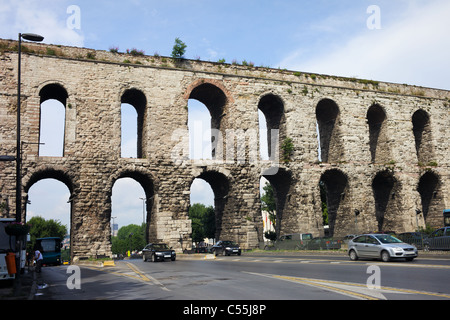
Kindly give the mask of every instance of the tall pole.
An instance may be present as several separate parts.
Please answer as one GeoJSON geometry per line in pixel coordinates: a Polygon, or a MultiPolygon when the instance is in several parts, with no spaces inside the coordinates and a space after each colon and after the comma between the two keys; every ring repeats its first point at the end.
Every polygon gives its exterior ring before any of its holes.
{"type": "Polygon", "coordinates": [[[39,42],[45,38],[37,34],[27,33],[18,33],[18,73],[17,96],[17,130],[16,137],[17,141],[16,152],[16,222],[21,222],[22,209],[21,211],[22,204],[21,167],[22,163],[21,152],[21,123],[20,119],[21,109],[21,39],[23,38],[30,41],[39,42]]]}
{"type": "Polygon", "coordinates": [[[21,40],[23,34],[19,33],[18,38],[19,45],[18,50],[18,74],[17,97],[17,130],[16,137],[17,141],[16,150],[16,222],[21,222],[21,216],[22,212],[21,207],[22,201],[21,196],[21,161],[21,124],[20,120],[21,106],[21,40]]]}

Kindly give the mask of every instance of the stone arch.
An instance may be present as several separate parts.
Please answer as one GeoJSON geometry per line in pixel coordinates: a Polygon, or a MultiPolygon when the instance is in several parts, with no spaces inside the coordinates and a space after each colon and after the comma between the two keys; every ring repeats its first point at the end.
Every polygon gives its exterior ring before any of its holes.
{"type": "Polygon", "coordinates": [[[24,190],[26,194],[31,187],[31,186],[37,182],[43,179],[54,179],[59,181],[66,185],[73,196],[76,192],[77,187],[74,182],[75,178],[69,174],[70,170],[62,168],[50,167],[43,167],[33,172],[25,177],[26,181],[24,184],[24,190]]]}
{"type": "Polygon", "coordinates": [[[376,217],[378,231],[396,231],[397,226],[395,222],[397,217],[401,212],[401,184],[390,170],[387,169],[377,173],[372,181],[372,189],[375,202],[375,219],[376,217]]]}
{"type": "Polygon", "coordinates": [[[366,115],[367,123],[369,127],[369,145],[372,163],[383,162],[387,162],[391,159],[389,146],[388,141],[389,141],[388,137],[386,119],[386,113],[384,109],[380,104],[374,103],[369,108],[366,115]]]}
{"type": "Polygon", "coordinates": [[[339,124],[339,120],[340,112],[339,107],[335,101],[331,99],[325,98],[318,102],[316,109],[316,117],[318,128],[320,151],[320,157],[322,162],[337,162],[343,159],[344,150],[342,145],[341,136],[341,132],[339,124]]]}
{"type": "Polygon", "coordinates": [[[443,198],[441,187],[441,180],[438,174],[432,171],[427,171],[420,177],[417,189],[420,195],[421,199],[421,209],[425,222],[433,227],[440,227],[442,224],[442,213],[444,209],[443,198]]]}
{"type": "Polygon", "coordinates": [[[226,89],[220,81],[208,79],[200,79],[191,84],[186,91],[185,96],[186,99],[194,99],[199,101],[206,106],[211,116],[211,141],[212,145],[211,148],[212,158],[221,157],[223,150],[223,139],[220,138],[224,136],[224,131],[226,128],[224,121],[226,114],[227,105],[233,100],[226,89]]]}
{"type": "Polygon", "coordinates": [[[79,188],[74,177],[70,174],[70,170],[62,168],[50,167],[43,167],[26,176],[26,181],[24,184],[25,200],[23,204],[25,208],[21,211],[25,213],[21,221],[26,221],[26,208],[28,201],[28,193],[31,187],[35,184],[42,180],[47,179],[53,179],[58,181],[64,184],[68,188],[70,195],[68,201],[70,204],[70,226],[69,230],[71,230],[70,237],[70,243],[71,241],[70,250],[70,255],[72,259],[74,253],[72,249],[73,245],[73,241],[76,228],[74,224],[73,214],[74,210],[74,206],[73,202],[77,195],[79,188]]]}
{"type": "Polygon", "coordinates": [[[338,169],[329,169],[322,174],[319,181],[319,186],[321,189],[321,200],[326,203],[328,212],[329,236],[335,236],[338,232],[341,233],[347,230],[345,223],[344,224],[345,218],[346,208],[345,204],[349,203],[349,184],[347,175],[338,169]]]}
{"type": "Polygon", "coordinates": [[[147,130],[147,123],[146,119],[147,109],[147,100],[145,94],[141,90],[134,88],[126,89],[121,96],[121,104],[129,104],[135,108],[137,115],[137,141],[136,152],[137,158],[142,158],[145,156],[146,152],[147,130]]]}
{"type": "Polygon", "coordinates": [[[153,213],[157,202],[155,198],[156,196],[156,191],[155,180],[150,174],[136,170],[132,169],[124,169],[119,171],[111,177],[110,181],[110,185],[108,197],[109,201],[109,208],[107,211],[107,220],[109,221],[111,218],[111,203],[112,189],[117,180],[124,178],[130,178],[134,180],[139,183],[144,191],[146,200],[145,202],[146,216],[145,216],[147,225],[146,232],[146,241],[149,242],[153,241],[157,241],[156,234],[156,222],[153,218],[153,213]]]}
{"type": "Polygon", "coordinates": [[[267,133],[267,139],[268,155],[270,160],[278,152],[272,153],[276,150],[273,150],[272,142],[276,145],[276,141],[283,141],[286,135],[285,128],[286,119],[285,118],[285,110],[284,103],[281,97],[271,93],[269,93],[262,96],[259,101],[258,105],[258,109],[262,112],[264,116],[266,121],[267,133]],[[278,130],[278,137],[272,135],[272,130],[278,130]]]}
{"type": "Polygon", "coordinates": [[[283,168],[279,168],[276,174],[271,174],[265,175],[263,171],[264,178],[266,178],[273,187],[274,195],[276,203],[276,208],[275,231],[278,238],[282,233],[290,233],[295,230],[290,230],[288,225],[283,223],[283,219],[286,206],[289,201],[289,193],[292,183],[293,178],[292,176],[292,172],[287,170],[283,168]]]}
{"type": "Polygon", "coordinates": [[[214,195],[214,205],[216,228],[216,240],[220,239],[222,235],[222,231],[230,228],[230,221],[224,221],[224,217],[227,217],[229,209],[227,207],[229,201],[230,183],[229,178],[224,174],[218,171],[214,170],[206,170],[196,176],[192,180],[190,184],[197,178],[202,179],[208,183],[213,191],[214,195]]]}
{"type": "Polygon", "coordinates": [[[415,140],[415,143],[417,158],[420,163],[426,164],[433,160],[434,154],[434,150],[432,140],[432,132],[431,128],[430,117],[428,113],[423,109],[419,109],[412,115],[413,132],[415,140]]]}
{"type": "MultiPolygon", "coordinates": [[[[61,141],[61,145],[57,146],[58,150],[53,151],[46,155],[57,156],[64,156],[65,142],[65,128],[66,114],[68,95],[67,90],[59,83],[52,82],[44,85],[39,91],[39,135],[39,139],[38,139],[40,143],[46,143],[42,141],[43,131],[52,128],[59,126],[62,131],[61,141]],[[44,122],[47,122],[47,118],[45,117],[42,109],[45,103],[50,100],[54,100],[59,102],[59,103],[47,105],[46,107],[58,108],[59,104],[64,110],[59,112],[61,119],[52,119],[51,125],[47,123],[44,126],[44,122]]],[[[41,145],[38,146],[39,153],[40,155],[43,149],[48,147],[48,145],[41,148],[41,145]]],[[[56,139],[52,136],[52,140],[56,139]]],[[[52,114],[59,114],[56,112],[52,114]]]]}
{"type": "Polygon", "coordinates": [[[65,106],[68,98],[68,93],[64,86],[61,84],[56,82],[53,82],[46,84],[41,88],[39,92],[40,102],[41,103],[47,100],[52,99],[58,100],[60,102],[65,106]]]}

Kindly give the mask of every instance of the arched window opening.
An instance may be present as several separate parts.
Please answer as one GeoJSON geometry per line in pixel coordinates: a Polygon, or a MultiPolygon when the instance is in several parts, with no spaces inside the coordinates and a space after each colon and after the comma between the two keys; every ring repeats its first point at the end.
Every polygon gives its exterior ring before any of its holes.
{"type": "MultiPolygon", "coordinates": [[[[297,231],[295,230],[291,230],[289,225],[282,225],[283,221],[283,214],[287,204],[288,200],[288,195],[292,181],[292,177],[290,172],[281,169],[274,175],[263,175],[264,178],[269,184],[273,193],[273,197],[275,202],[275,216],[273,220],[276,237],[279,238],[282,229],[285,234],[297,231]]],[[[273,210],[273,204],[272,207],[273,210]]]]}
{"type": "Polygon", "coordinates": [[[440,189],[440,181],[438,176],[433,172],[429,171],[422,175],[419,181],[417,190],[420,194],[422,207],[421,208],[422,213],[426,224],[428,224],[433,227],[440,227],[442,224],[442,213],[444,208],[442,196],[442,193],[440,189]]]}
{"type": "Polygon", "coordinates": [[[124,177],[117,180],[114,184],[112,190],[112,198],[111,196],[112,203],[111,218],[117,226],[119,228],[130,224],[141,225],[147,223],[147,197],[145,191],[140,183],[134,179],[129,177],[124,177]]]}
{"type": "Polygon", "coordinates": [[[399,208],[400,188],[399,184],[393,175],[389,171],[378,172],[372,182],[372,187],[375,203],[375,215],[377,223],[378,231],[391,231],[394,226],[392,224],[397,211],[401,209],[399,208]]]}
{"type": "Polygon", "coordinates": [[[425,165],[429,162],[433,160],[434,154],[433,146],[432,141],[432,134],[431,129],[430,118],[427,112],[423,110],[418,110],[412,115],[413,131],[415,142],[416,152],[419,163],[421,163],[425,165]]]}
{"type": "Polygon", "coordinates": [[[188,117],[189,139],[189,149],[190,159],[196,160],[203,159],[212,159],[211,134],[211,116],[207,107],[202,103],[195,99],[188,99],[188,117]]]}
{"type": "Polygon", "coordinates": [[[191,183],[190,194],[190,199],[189,218],[191,219],[192,233],[192,240],[195,245],[196,252],[206,252],[209,247],[214,244],[216,233],[216,223],[214,203],[214,193],[209,183],[202,179],[197,178],[191,183]]]}
{"type": "Polygon", "coordinates": [[[146,140],[147,136],[146,123],[146,113],[147,101],[145,95],[140,91],[136,89],[127,89],[121,98],[121,157],[125,158],[130,157],[143,158],[146,154],[146,140]]]}
{"type": "Polygon", "coordinates": [[[269,94],[262,97],[258,105],[259,115],[260,137],[260,147],[261,159],[265,160],[264,158],[270,159],[275,155],[277,150],[275,148],[281,144],[280,142],[285,138],[284,125],[285,121],[284,112],[284,106],[282,101],[279,97],[272,94],[269,94]],[[264,144],[262,138],[264,136],[266,137],[266,141],[264,144]],[[260,130],[265,128],[265,132],[260,130]],[[265,153],[262,153],[263,149],[265,153]]]}
{"type": "Polygon", "coordinates": [[[343,158],[343,149],[341,141],[341,136],[339,126],[339,107],[332,99],[322,99],[318,104],[316,108],[316,113],[319,147],[319,160],[323,162],[337,162],[343,158]]]}
{"type": "Polygon", "coordinates": [[[155,222],[152,225],[152,213],[155,202],[155,194],[153,181],[146,175],[142,173],[133,171],[125,171],[115,180],[111,190],[111,206],[109,219],[111,223],[111,234],[118,237],[112,239],[112,248],[113,254],[122,254],[129,250],[140,250],[149,242],[161,241],[157,238],[155,222]],[[131,242],[132,247],[128,246],[131,242]]]}
{"type": "Polygon", "coordinates": [[[60,157],[64,156],[64,146],[65,124],[66,104],[68,95],[65,89],[61,86],[57,84],[50,84],[40,89],[40,119],[39,142],[39,156],[49,156],[60,157]]]}
{"type": "Polygon", "coordinates": [[[381,162],[386,162],[390,160],[390,154],[388,142],[389,141],[387,131],[385,119],[386,119],[386,115],[382,107],[378,104],[374,104],[368,109],[367,116],[367,121],[369,128],[369,145],[372,163],[381,162]]]}
{"type": "Polygon", "coordinates": [[[209,83],[203,83],[192,90],[188,99],[194,99],[204,104],[209,111],[211,118],[210,129],[211,127],[211,156],[213,160],[218,156],[224,156],[219,153],[223,152],[223,141],[221,138],[224,134],[220,132],[222,122],[225,115],[225,106],[227,102],[227,99],[223,91],[214,85],[209,83]]]}
{"type": "MultiPolygon", "coordinates": [[[[64,173],[52,169],[35,173],[24,187],[26,195],[25,208],[25,214],[27,223],[33,218],[40,217],[52,224],[58,224],[65,227],[67,232],[63,237],[63,244],[61,252],[61,256],[62,260],[69,260],[71,256],[70,250],[71,246],[72,214],[72,203],[73,187],[69,177],[67,177],[64,173]],[[49,220],[55,221],[53,223],[49,220]]],[[[43,237],[62,236],[48,231],[47,229],[46,233],[39,235],[43,237]]]]}
{"type": "Polygon", "coordinates": [[[269,160],[269,149],[267,141],[268,141],[267,122],[265,118],[264,113],[259,109],[258,108],[258,113],[259,133],[259,137],[260,155],[260,159],[263,160],[269,160]]]}
{"type": "Polygon", "coordinates": [[[321,199],[322,213],[324,230],[325,236],[334,236],[336,232],[342,226],[338,224],[339,212],[344,212],[342,205],[349,196],[348,194],[348,179],[342,172],[336,169],[331,169],[323,173],[320,179],[319,184],[321,199]]]}
{"type": "Polygon", "coordinates": [[[138,132],[136,124],[137,118],[137,113],[135,108],[131,104],[122,103],[121,106],[121,158],[138,158],[138,137],[138,132]]]}
{"type": "Polygon", "coordinates": [[[67,228],[68,234],[70,233],[71,224],[70,219],[70,191],[65,184],[55,179],[47,178],[38,181],[31,186],[28,192],[27,203],[27,211],[26,209],[27,220],[39,216],[47,220],[53,219],[53,220],[58,221],[67,228]]]}
{"type": "MultiPolygon", "coordinates": [[[[190,198],[191,205],[198,203],[205,205],[207,207],[214,207],[215,232],[215,240],[219,240],[222,234],[222,220],[225,215],[227,215],[227,206],[229,187],[228,179],[222,174],[216,171],[205,171],[194,180],[191,186],[191,200],[190,198]]],[[[239,239],[230,239],[234,241],[239,239]]],[[[228,229],[223,231],[228,232],[228,229]]]]}

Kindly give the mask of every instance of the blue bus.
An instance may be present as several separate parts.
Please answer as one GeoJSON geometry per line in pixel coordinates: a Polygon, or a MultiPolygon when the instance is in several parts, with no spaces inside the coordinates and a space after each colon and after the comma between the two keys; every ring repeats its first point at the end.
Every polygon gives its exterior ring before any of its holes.
{"type": "Polygon", "coordinates": [[[40,238],[36,239],[36,244],[43,256],[43,260],[42,264],[51,265],[61,265],[61,239],[57,237],[48,237],[46,238],[40,238]]]}

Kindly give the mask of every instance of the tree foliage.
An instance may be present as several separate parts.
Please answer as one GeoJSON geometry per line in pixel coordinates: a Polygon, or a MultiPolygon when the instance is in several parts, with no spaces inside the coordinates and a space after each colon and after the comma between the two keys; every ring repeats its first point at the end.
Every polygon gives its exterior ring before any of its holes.
{"type": "Polygon", "coordinates": [[[175,40],[175,43],[173,47],[172,53],[172,57],[175,58],[181,59],[184,58],[185,50],[186,52],[187,45],[177,37],[175,40]]]}
{"type": "Polygon", "coordinates": [[[28,224],[31,225],[30,232],[30,242],[32,248],[38,238],[51,237],[58,237],[63,239],[67,233],[67,227],[61,224],[60,220],[54,220],[52,219],[46,220],[42,217],[36,216],[27,221],[28,224]]]}
{"type": "Polygon", "coordinates": [[[264,194],[261,197],[261,201],[262,209],[263,211],[267,211],[269,215],[269,219],[275,227],[276,219],[276,203],[273,186],[269,183],[265,183],[267,184],[263,187],[264,194]]]}
{"type": "Polygon", "coordinates": [[[189,209],[189,217],[192,222],[192,240],[197,243],[202,241],[206,238],[215,238],[215,215],[214,208],[211,206],[206,207],[204,204],[194,203],[189,209]]]}
{"type": "Polygon", "coordinates": [[[112,252],[115,254],[123,254],[130,250],[131,251],[139,251],[143,249],[146,245],[145,235],[146,229],[146,224],[141,224],[141,226],[131,224],[126,226],[122,227],[118,230],[117,236],[112,237],[112,252]]]}

